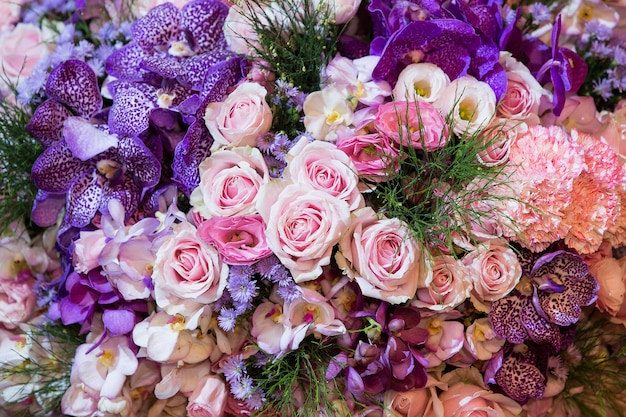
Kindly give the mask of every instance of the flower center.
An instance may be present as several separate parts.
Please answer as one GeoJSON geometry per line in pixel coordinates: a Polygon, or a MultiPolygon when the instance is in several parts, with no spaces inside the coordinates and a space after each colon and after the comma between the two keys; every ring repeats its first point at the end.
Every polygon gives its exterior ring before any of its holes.
{"type": "Polygon", "coordinates": [[[98,360],[98,362],[107,368],[109,368],[113,366],[115,358],[114,354],[109,350],[105,349],[100,356],[98,360]]]}
{"type": "Polygon", "coordinates": [[[459,106],[459,117],[463,120],[468,121],[472,121],[475,113],[475,108],[474,103],[473,103],[469,101],[463,101],[459,106]]]}
{"type": "Polygon", "coordinates": [[[303,320],[308,323],[311,323],[315,321],[315,320],[319,315],[319,308],[316,306],[312,304],[306,304],[303,308],[303,320]]]}
{"type": "Polygon", "coordinates": [[[266,314],[266,318],[269,318],[276,323],[280,323],[279,324],[283,322],[282,317],[283,319],[282,309],[280,305],[274,305],[274,307],[266,314]]]}
{"type": "Polygon", "coordinates": [[[178,57],[188,57],[194,55],[194,53],[186,41],[178,41],[172,43],[168,51],[170,55],[178,57]]]}
{"type": "Polygon", "coordinates": [[[121,173],[121,164],[113,160],[105,159],[97,162],[96,168],[98,172],[102,175],[107,179],[113,179],[118,177],[121,173]]]}
{"type": "Polygon", "coordinates": [[[332,125],[336,123],[341,119],[341,115],[337,111],[333,111],[326,115],[326,124],[331,125],[332,125]]]}
{"type": "Polygon", "coordinates": [[[183,330],[185,325],[185,319],[183,315],[177,314],[169,319],[167,323],[170,327],[173,330],[179,332],[183,330]]]}
{"type": "Polygon", "coordinates": [[[442,331],[442,325],[441,321],[435,318],[433,318],[428,320],[427,325],[427,329],[430,335],[436,335],[441,333],[442,331]]]}
{"type": "Polygon", "coordinates": [[[414,84],[415,93],[422,97],[426,97],[426,98],[430,97],[431,93],[430,85],[429,84],[422,81],[419,81],[415,83],[414,84]]]}

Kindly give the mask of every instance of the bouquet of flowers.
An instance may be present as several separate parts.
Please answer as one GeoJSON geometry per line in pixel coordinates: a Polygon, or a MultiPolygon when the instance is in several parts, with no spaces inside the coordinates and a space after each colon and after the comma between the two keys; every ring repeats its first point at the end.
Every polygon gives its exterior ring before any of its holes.
{"type": "Polygon", "coordinates": [[[0,415],[122,417],[191,416],[449,417],[454,416],[622,416],[626,407],[626,256],[626,4],[620,1],[587,0],[540,2],[380,0],[282,0],[72,1],[0,2],[0,185],[0,415]]]}

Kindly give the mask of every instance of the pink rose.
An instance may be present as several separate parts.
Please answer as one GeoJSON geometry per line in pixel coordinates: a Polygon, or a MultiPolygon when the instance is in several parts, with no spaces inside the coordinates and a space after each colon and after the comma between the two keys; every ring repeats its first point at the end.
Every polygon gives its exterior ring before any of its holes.
{"type": "MultiPolygon", "coordinates": [[[[259,47],[258,37],[252,26],[249,18],[245,14],[247,13],[239,6],[234,4],[229,8],[229,12],[224,23],[224,36],[229,47],[236,53],[253,55],[255,51],[255,47],[259,47]]],[[[254,7],[257,15],[262,12],[258,6],[253,3],[249,3],[245,7],[254,7]]]]}
{"type": "Polygon", "coordinates": [[[497,300],[508,294],[517,284],[521,277],[522,271],[519,262],[515,253],[508,245],[506,241],[494,239],[487,241],[480,245],[473,251],[469,253],[463,258],[463,262],[467,267],[473,282],[473,289],[471,293],[472,301],[477,308],[483,303],[497,300]]]}
{"type": "Polygon", "coordinates": [[[268,132],[272,124],[272,112],[265,99],[268,91],[258,83],[250,82],[244,82],[228,95],[225,101],[220,103],[210,103],[207,107],[205,114],[205,123],[214,140],[213,150],[223,146],[229,147],[234,146],[255,146],[257,136],[268,132]]]}
{"type": "Polygon", "coordinates": [[[173,234],[167,237],[157,251],[153,274],[155,299],[158,305],[171,315],[181,314],[189,315],[204,305],[214,302],[221,297],[227,282],[228,272],[228,266],[220,260],[218,251],[199,237],[194,226],[189,223],[185,222],[175,226],[173,234]]]}
{"type": "Polygon", "coordinates": [[[397,101],[384,104],[378,107],[375,124],[379,132],[399,144],[429,151],[439,149],[445,145],[449,137],[448,128],[438,109],[428,102],[420,100],[416,102],[397,101]]]}
{"type": "Polygon", "coordinates": [[[385,416],[404,417],[421,417],[426,415],[425,411],[428,405],[432,403],[430,390],[426,388],[422,388],[401,392],[389,391],[385,392],[385,403],[389,411],[385,413],[385,416]]]}
{"type": "Polygon", "coordinates": [[[189,398],[189,403],[187,407],[187,412],[189,417],[221,417],[224,413],[226,403],[227,391],[226,386],[222,379],[215,375],[209,375],[203,379],[195,389],[189,398]]]}
{"type": "Polygon", "coordinates": [[[438,396],[443,408],[443,417],[462,417],[475,415],[478,416],[482,415],[492,417],[511,417],[519,415],[521,408],[519,404],[513,400],[501,394],[497,394],[480,386],[468,383],[458,382],[438,396]]]}
{"type": "Polygon", "coordinates": [[[358,186],[359,180],[356,170],[348,156],[331,143],[320,141],[309,142],[307,138],[302,138],[289,152],[286,158],[288,164],[283,175],[285,179],[317,190],[321,190],[348,203],[351,211],[364,206],[364,199],[358,186]]]}
{"type": "Polygon", "coordinates": [[[2,74],[8,78],[11,82],[17,82],[18,78],[22,80],[31,75],[32,69],[38,61],[48,54],[48,49],[42,32],[38,27],[28,24],[18,23],[12,31],[3,34],[0,38],[0,61],[2,74]]]}
{"type": "Polygon", "coordinates": [[[265,225],[260,215],[251,215],[249,216],[223,217],[214,217],[202,223],[198,228],[198,236],[202,239],[214,245],[226,263],[233,265],[249,265],[254,263],[259,260],[272,254],[271,250],[267,245],[265,234],[265,225]]]}
{"type": "Polygon", "coordinates": [[[419,244],[412,236],[406,224],[396,218],[380,220],[372,208],[366,207],[353,212],[350,226],[339,243],[339,251],[335,258],[339,267],[351,278],[356,280],[364,295],[397,304],[405,302],[414,297],[418,286],[428,287],[432,280],[432,272],[425,259],[419,244]]]}
{"type": "Polygon", "coordinates": [[[258,148],[244,147],[239,148],[225,149],[213,152],[210,157],[201,163],[199,168],[200,184],[192,193],[190,197],[190,203],[194,206],[194,210],[207,219],[215,216],[227,217],[252,214],[256,211],[255,207],[257,194],[263,184],[269,181],[269,170],[258,148]]]}
{"type": "Polygon", "coordinates": [[[524,128],[525,124],[521,124],[513,119],[500,119],[492,123],[490,127],[486,129],[483,144],[483,148],[479,149],[477,157],[480,163],[486,166],[496,166],[505,164],[508,160],[511,144],[514,139],[524,128]]]}
{"type": "Polygon", "coordinates": [[[283,181],[275,181],[264,185],[260,192],[257,207],[267,226],[266,233],[268,245],[280,260],[290,271],[296,283],[315,279],[321,275],[323,266],[329,264],[333,248],[349,225],[350,211],[347,203],[323,191],[310,189],[299,184],[288,185],[283,181]]]}
{"type": "Polygon", "coordinates": [[[426,308],[435,311],[445,311],[456,307],[469,297],[472,287],[472,282],[468,274],[465,266],[461,262],[449,255],[441,255],[433,258],[433,277],[430,286],[426,288],[419,288],[416,294],[416,298],[412,303],[415,307],[422,308],[426,308]]]}
{"type": "Polygon", "coordinates": [[[351,160],[360,176],[372,181],[379,182],[386,181],[389,175],[397,173],[398,169],[398,152],[392,145],[389,139],[377,133],[371,134],[340,136],[337,142],[337,148],[346,153],[351,160]]]}
{"type": "Polygon", "coordinates": [[[328,3],[322,0],[314,0],[313,5],[315,6],[316,10],[320,8],[321,5],[325,6],[330,7],[332,12],[331,14],[334,18],[332,23],[338,24],[342,24],[346,23],[352,19],[358,10],[362,0],[338,0],[328,3]]]}
{"type": "Polygon", "coordinates": [[[535,116],[536,120],[542,95],[544,90],[531,73],[527,67],[513,58],[510,53],[504,52],[501,54],[500,63],[505,67],[507,78],[507,89],[500,101],[497,110],[497,115],[506,119],[525,120],[531,116],[535,116]]]}

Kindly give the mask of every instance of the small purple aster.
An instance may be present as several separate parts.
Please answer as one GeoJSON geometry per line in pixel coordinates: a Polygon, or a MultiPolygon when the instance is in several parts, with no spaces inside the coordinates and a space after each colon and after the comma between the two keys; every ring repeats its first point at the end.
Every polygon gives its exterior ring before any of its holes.
{"type": "Polygon", "coordinates": [[[249,398],[253,394],[255,390],[255,385],[253,379],[248,375],[244,375],[238,379],[231,382],[231,392],[235,398],[242,400],[249,398]]]}
{"type": "Polygon", "coordinates": [[[239,380],[244,376],[246,371],[245,364],[243,360],[241,355],[236,355],[231,357],[226,360],[223,366],[222,371],[226,379],[226,381],[230,382],[234,380],[239,380]]]}
{"type": "Polygon", "coordinates": [[[221,329],[228,332],[233,331],[236,325],[237,321],[238,314],[233,308],[222,307],[219,314],[218,319],[218,324],[221,329]]]}
{"type": "Polygon", "coordinates": [[[533,22],[538,25],[543,25],[552,22],[552,15],[549,7],[541,3],[533,3],[527,7],[528,14],[532,16],[533,22]]]}
{"type": "Polygon", "coordinates": [[[255,280],[248,275],[240,275],[236,276],[231,276],[227,285],[227,288],[234,302],[247,304],[251,302],[256,295],[258,295],[258,289],[255,280]]]}
{"type": "Polygon", "coordinates": [[[595,80],[593,83],[593,92],[601,97],[605,101],[610,99],[613,95],[613,89],[611,81],[606,78],[599,80],[595,80]]]}

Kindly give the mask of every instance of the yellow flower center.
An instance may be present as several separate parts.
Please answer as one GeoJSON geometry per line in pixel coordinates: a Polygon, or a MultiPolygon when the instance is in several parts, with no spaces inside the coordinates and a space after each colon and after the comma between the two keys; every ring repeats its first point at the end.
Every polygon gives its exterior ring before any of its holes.
{"type": "Polygon", "coordinates": [[[581,7],[578,13],[578,17],[582,20],[586,20],[587,21],[592,19],[593,18],[593,14],[592,9],[590,6],[586,5],[581,7]]]}
{"type": "Polygon", "coordinates": [[[99,173],[109,179],[116,177],[120,169],[120,165],[118,162],[111,160],[101,160],[97,162],[96,168],[99,173]]]}
{"type": "Polygon", "coordinates": [[[319,315],[319,308],[316,306],[312,304],[306,304],[303,308],[303,320],[308,323],[311,323],[315,321],[315,320],[319,315]]]}
{"type": "Polygon", "coordinates": [[[414,83],[414,87],[416,94],[422,97],[426,97],[426,98],[430,97],[431,91],[430,87],[431,86],[424,82],[419,81],[421,82],[418,82],[414,83]]]}
{"type": "Polygon", "coordinates": [[[100,356],[98,360],[99,363],[108,368],[112,367],[114,363],[115,359],[115,357],[113,353],[109,350],[105,349],[101,355],[100,356]]]}
{"type": "Polygon", "coordinates": [[[185,326],[185,319],[183,315],[177,314],[169,319],[167,323],[169,324],[171,329],[175,331],[179,332],[183,330],[185,326]]]}
{"type": "Polygon", "coordinates": [[[270,318],[274,322],[279,324],[283,322],[282,306],[278,305],[274,305],[274,307],[266,314],[266,318],[270,318]]]}
{"type": "Polygon", "coordinates": [[[475,106],[473,106],[473,103],[469,103],[464,101],[459,106],[459,117],[463,120],[468,121],[472,121],[475,111],[475,106]]]}
{"type": "Polygon", "coordinates": [[[433,318],[428,320],[427,325],[427,331],[428,329],[430,335],[434,335],[439,334],[442,332],[442,325],[441,321],[435,318],[433,318]]]}
{"type": "Polygon", "coordinates": [[[326,122],[328,125],[332,125],[336,123],[341,119],[341,115],[336,111],[332,111],[326,115],[326,122]]]}

